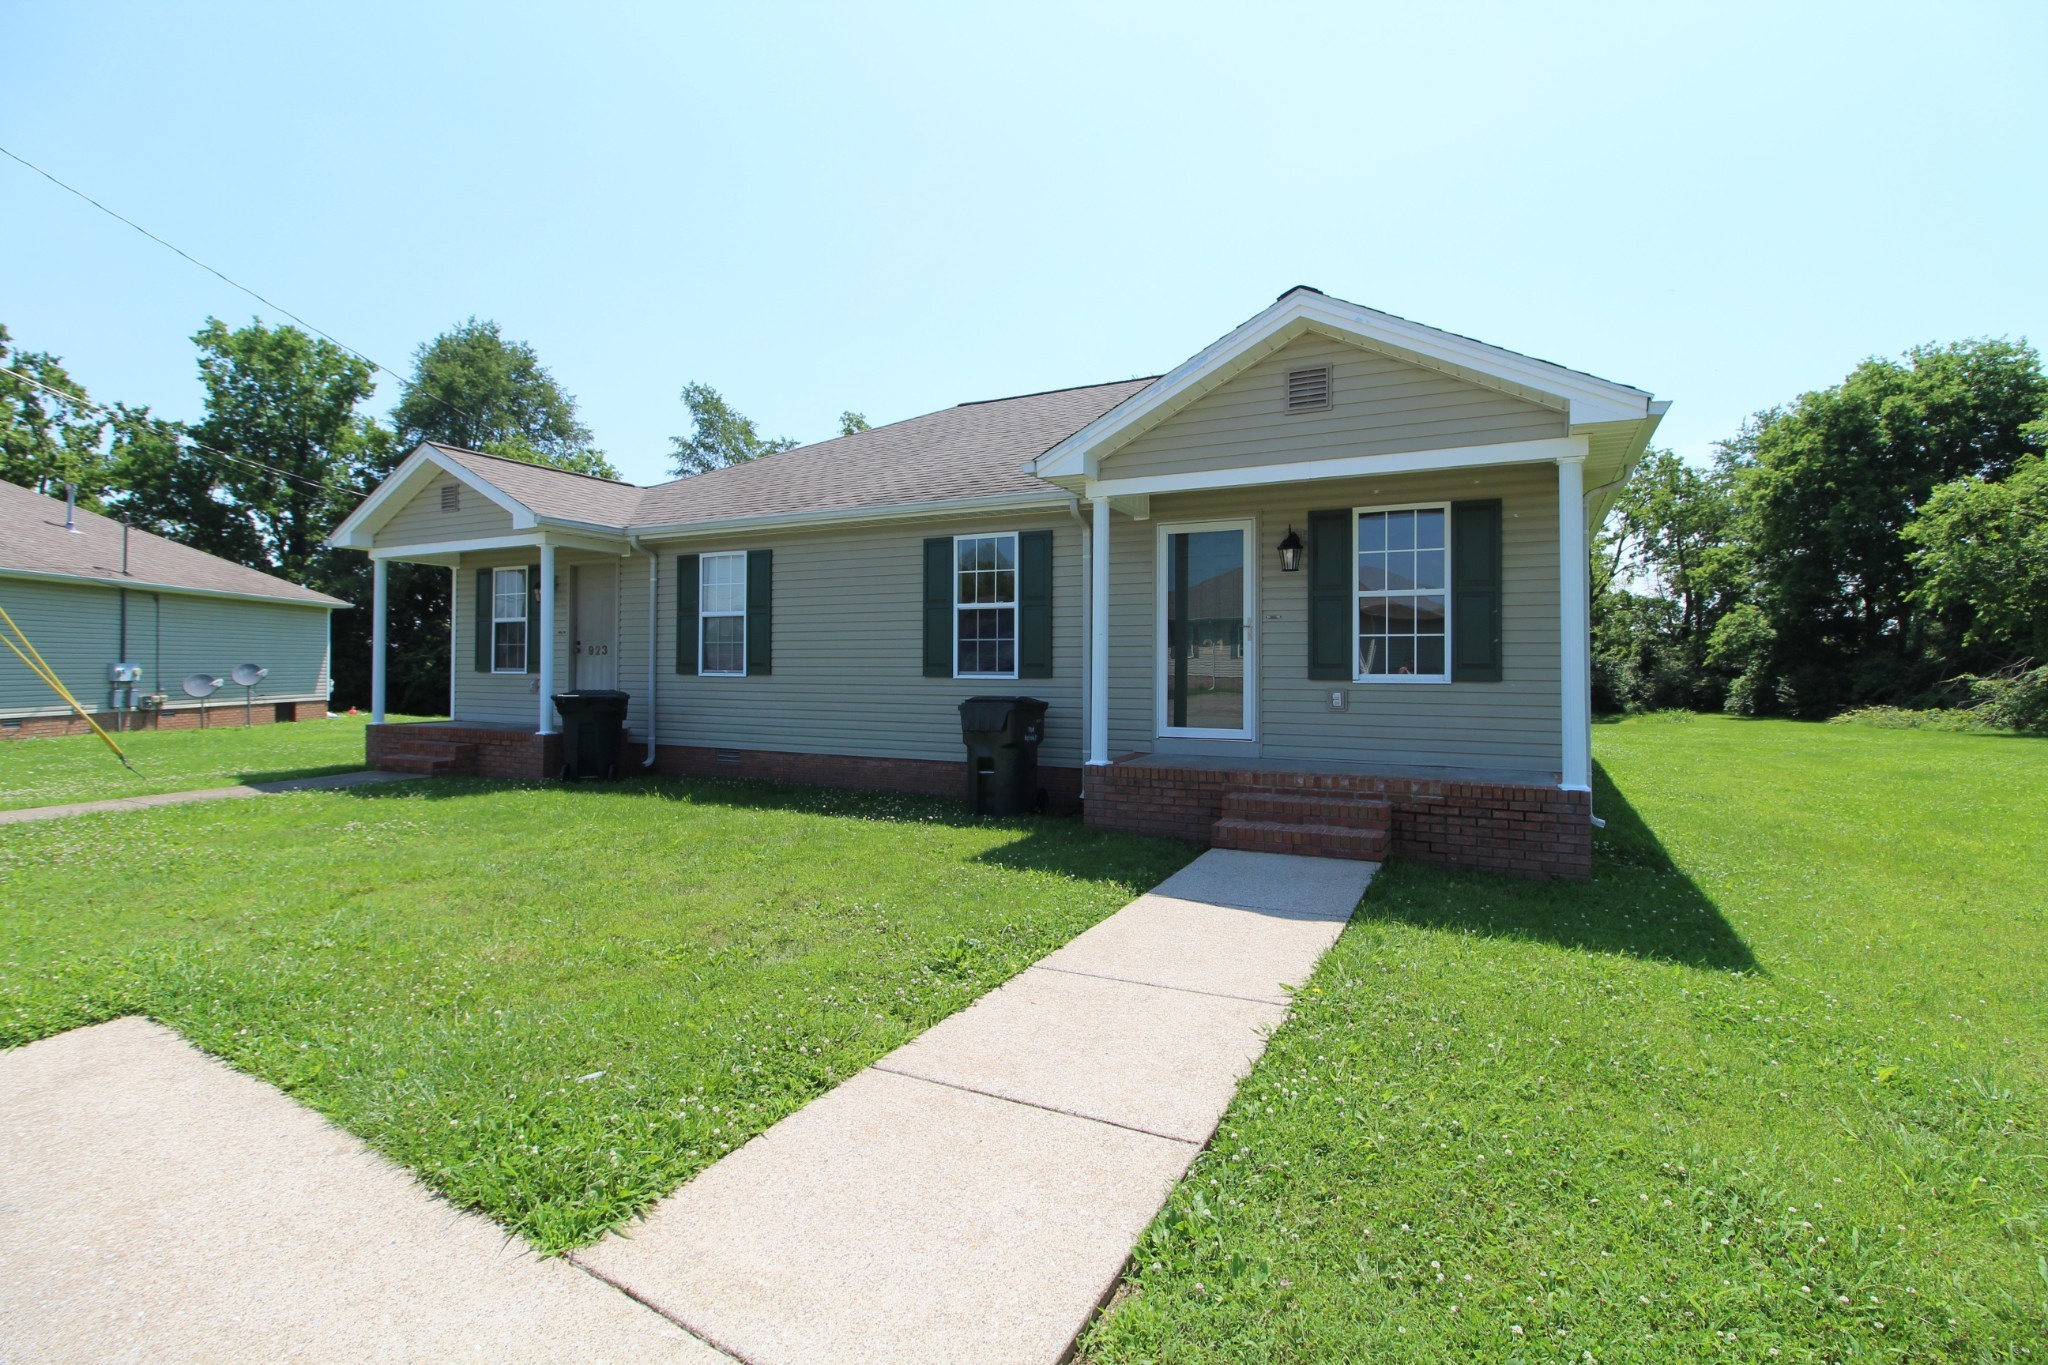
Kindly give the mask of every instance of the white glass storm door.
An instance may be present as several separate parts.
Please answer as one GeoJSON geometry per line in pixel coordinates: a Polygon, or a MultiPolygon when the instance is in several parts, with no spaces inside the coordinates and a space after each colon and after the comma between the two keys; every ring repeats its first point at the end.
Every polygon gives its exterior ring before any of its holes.
{"type": "Polygon", "coordinates": [[[1161,736],[1250,740],[1255,732],[1256,669],[1253,522],[1234,520],[1160,526],[1158,548],[1158,731],[1161,736]]]}

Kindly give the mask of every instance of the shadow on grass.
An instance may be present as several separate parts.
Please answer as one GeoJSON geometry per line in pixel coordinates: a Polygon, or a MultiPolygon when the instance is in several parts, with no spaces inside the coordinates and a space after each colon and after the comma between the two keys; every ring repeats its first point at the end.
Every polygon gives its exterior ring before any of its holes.
{"type": "Polygon", "coordinates": [[[361,762],[320,764],[291,768],[240,771],[233,775],[233,782],[246,785],[286,781],[325,776],[361,770],[364,766],[361,762]]]}
{"type": "Polygon", "coordinates": [[[1492,874],[1438,868],[1396,860],[1374,882],[1353,922],[1381,922],[1553,945],[1730,972],[1761,972],[1760,963],[1711,898],[1674,861],[1649,826],[1596,763],[1594,808],[1606,821],[1606,829],[1595,831],[1592,881],[1584,884],[1530,882],[1492,874]]]}
{"type": "Polygon", "coordinates": [[[652,801],[684,806],[714,806],[898,823],[1016,831],[1017,836],[973,854],[973,861],[1015,870],[1054,874],[1082,881],[1125,884],[1136,896],[1199,854],[1199,847],[1179,841],[1087,829],[1078,814],[976,820],[960,802],[934,797],[737,778],[650,776],[606,782],[527,782],[448,777],[342,789],[348,797],[370,801],[394,799],[459,800],[502,791],[533,790],[557,793],[574,800],[652,801]]]}

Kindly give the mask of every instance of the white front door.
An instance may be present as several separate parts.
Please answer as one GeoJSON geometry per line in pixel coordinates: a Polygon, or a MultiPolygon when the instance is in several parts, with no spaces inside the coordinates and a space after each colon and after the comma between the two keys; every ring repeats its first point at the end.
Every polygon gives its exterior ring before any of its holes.
{"type": "Polygon", "coordinates": [[[1252,739],[1256,730],[1255,564],[1253,523],[1249,519],[1161,525],[1157,544],[1158,734],[1170,737],[1252,739]]]}
{"type": "Polygon", "coordinates": [[[616,656],[617,590],[617,565],[606,563],[576,565],[571,568],[571,652],[570,686],[572,690],[616,689],[618,676],[616,656]]]}

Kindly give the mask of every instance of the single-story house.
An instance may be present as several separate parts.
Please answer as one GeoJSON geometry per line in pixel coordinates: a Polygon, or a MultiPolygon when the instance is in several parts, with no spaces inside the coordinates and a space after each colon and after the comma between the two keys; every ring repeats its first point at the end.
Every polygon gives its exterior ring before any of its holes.
{"type": "MultiPolygon", "coordinates": [[[[266,573],[214,556],[10,483],[0,482],[0,605],[67,690],[108,732],[153,728],[293,720],[302,714],[325,715],[330,692],[330,615],[345,602],[266,573]],[[182,683],[200,673],[224,683],[206,700],[188,695],[182,683]],[[236,685],[232,675],[240,664],[267,670],[253,690],[236,685]]],[[[0,738],[86,732],[85,724],[14,648],[0,648],[0,738]]]]}
{"type": "MultiPolygon", "coordinates": [[[[1247,847],[1376,856],[1383,851],[1555,877],[1584,877],[1591,857],[1587,540],[1667,408],[1649,393],[1298,287],[1165,375],[975,402],[645,489],[434,444],[420,445],[336,531],[331,543],[390,560],[446,565],[453,573],[452,721],[430,728],[372,725],[370,760],[390,766],[539,778],[560,764],[556,690],[615,686],[631,692],[628,735],[650,769],[952,794],[967,790],[956,704],[974,694],[1031,694],[1049,703],[1039,775],[1054,803],[1083,802],[1089,823],[1247,847]]],[[[373,694],[382,698],[381,609],[373,694]]]]}

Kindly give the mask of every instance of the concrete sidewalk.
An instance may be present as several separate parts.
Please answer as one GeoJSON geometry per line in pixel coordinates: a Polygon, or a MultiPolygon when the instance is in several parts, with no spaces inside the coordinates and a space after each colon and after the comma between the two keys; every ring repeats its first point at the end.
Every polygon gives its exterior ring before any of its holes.
{"type": "Polygon", "coordinates": [[[1131,1248],[1209,1136],[1287,1005],[1289,986],[1302,983],[1345,925],[1376,865],[1215,850],[1033,967],[712,1166],[628,1230],[573,1259],[747,1363],[938,1360],[1057,1361],[1116,1283],[1131,1248]]]}
{"type": "Polygon", "coordinates": [[[489,1220],[452,1210],[400,1169],[276,1089],[206,1056],[160,1025],[128,1017],[0,1053],[0,1361],[547,1360],[729,1362],[652,1312],[560,1260],[541,1260],[489,1220]]]}
{"type": "Polygon", "coordinates": [[[298,779],[155,794],[98,801],[0,811],[0,825],[40,821],[111,811],[132,810],[308,790],[332,790],[392,781],[417,780],[414,775],[372,770],[363,770],[298,779]]]}

